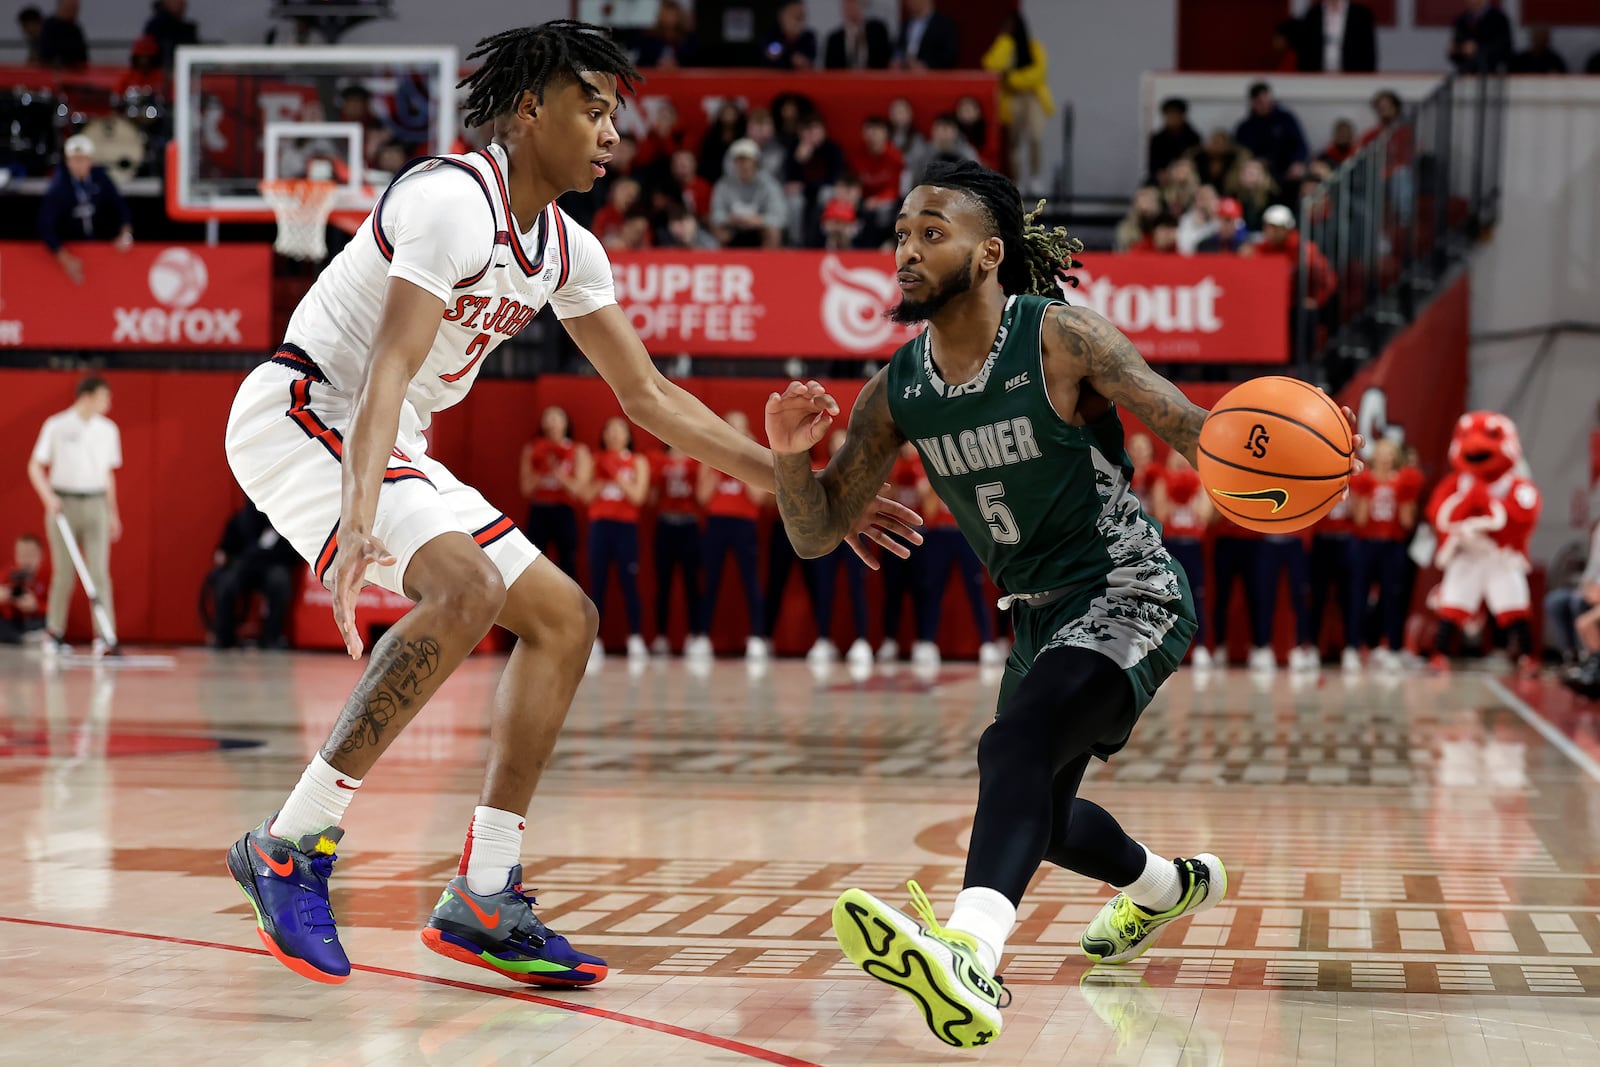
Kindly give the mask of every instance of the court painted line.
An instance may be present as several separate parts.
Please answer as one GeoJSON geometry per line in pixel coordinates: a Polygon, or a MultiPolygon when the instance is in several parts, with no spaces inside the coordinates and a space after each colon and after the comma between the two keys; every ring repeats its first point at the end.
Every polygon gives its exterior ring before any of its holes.
{"type": "Polygon", "coordinates": [[[1600,764],[1563,732],[1523,700],[1498,681],[1492,678],[1484,680],[1484,685],[1514,713],[1570,759],[1592,779],[1600,783],[1600,764]]]}
{"type": "MultiPolygon", "coordinates": [[[[785,1067],[822,1067],[813,1062],[704,1032],[623,1013],[512,989],[499,988],[412,972],[358,964],[352,970],[469,991],[536,1004],[666,1034],[785,1067]]],[[[263,949],[180,937],[4,916],[0,916],[0,922],[36,927],[109,936],[219,950],[262,957],[270,961],[272,957],[263,949]]]]}

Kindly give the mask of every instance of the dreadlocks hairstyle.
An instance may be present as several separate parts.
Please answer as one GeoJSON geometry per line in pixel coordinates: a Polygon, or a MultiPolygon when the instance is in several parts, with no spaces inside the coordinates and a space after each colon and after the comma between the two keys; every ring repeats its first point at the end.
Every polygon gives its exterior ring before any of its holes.
{"type": "Polygon", "coordinates": [[[529,90],[542,105],[546,87],[555,82],[578,79],[580,71],[587,70],[613,75],[622,89],[631,92],[643,79],[624,52],[613,42],[605,28],[564,18],[536,26],[505,31],[480,40],[466,59],[483,59],[482,65],[458,83],[457,88],[468,88],[465,123],[472,128],[513,110],[522,93],[529,90]]]}
{"type": "Polygon", "coordinates": [[[999,268],[999,282],[1006,295],[1027,294],[1058,297],[1062,281],[1075,287],[1078,281],[1067,272],[1083,265],[1073,257],[1084,249],[1082,242],[1060,227],[1046,227],[1035,222],[1046,204],[1041,199],[1033,210],[1025,214],[1018,189],[1010,179],[972,160],[931,162],[918,183],[963,191],[983,207],[988,220],[1005,247],[1005,255],[999,268]]]}

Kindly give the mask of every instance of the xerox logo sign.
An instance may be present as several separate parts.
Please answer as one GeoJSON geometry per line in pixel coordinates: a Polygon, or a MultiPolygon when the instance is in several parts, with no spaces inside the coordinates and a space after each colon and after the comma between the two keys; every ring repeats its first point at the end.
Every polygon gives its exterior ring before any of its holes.
{"type": "Polygon", "coordinates": [[[195,307],[206,292],[209,276],[204,257],[186,248],[173,247],[163,250],[156,258],[148,272],[149,292],[154,301],[165,306],[136,308],[116,307],[112,308],[116,321],[113,342],[152,344],[179,342],[193,344],[238,344],[241,339],[238,326],[243,312],[237,308],[207,308],[195,307]]]}

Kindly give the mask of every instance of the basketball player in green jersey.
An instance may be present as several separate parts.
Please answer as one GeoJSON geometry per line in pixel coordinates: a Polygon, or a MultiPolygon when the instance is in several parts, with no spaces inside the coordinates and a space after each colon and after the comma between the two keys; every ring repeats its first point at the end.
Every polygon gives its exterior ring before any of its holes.
{"type": "Polygon", "coordinates": [[[904,440],[920,452],[930,481],[1012,606],[1016,633],[993,721],[978,743],[979,792],[964,883],[949,921],[941,926],[920,886],[910,883],[918,920],[856,888],[841,895],[832,922],[843,949],[865,972],[913,996],[935,1035],[951,1046],[982,1046],[998,1036],[1007,995],[995,973],[1025,889],[1043,859],[1119,889],[1089,925],[1080,946],[1096,962],[1123,963],[1143,954],[1164,924],[1215,906],[1226,893],[1227,875],[1217,856],[1165,859],[1129,836],[1108,812],[1076,794],[1091,757],[1106,758],[1120,749],[1161,682],[1175,671],[1197,628],[1189,582],[1128,487],[1132,471],[1117,410],[1125,407],[1193,463],[1205,411],[1152,371],[1128,339],[1095,312],[1062,303],[1059,283],[1081,245],[1063,232],[1033,226],[1011,181],[974,163],[933,163],[905,201],[896,223],[900,323],[929,323],[865,386],[851,414],[846,442],[823,472],[812,474],[809,450],[829,433],[837,408],[816,383],[793,383],[766,403],[766,425],[775,460],[778,504],[795,550],[808,558],[829,552],[880,486],[904,440]]]}

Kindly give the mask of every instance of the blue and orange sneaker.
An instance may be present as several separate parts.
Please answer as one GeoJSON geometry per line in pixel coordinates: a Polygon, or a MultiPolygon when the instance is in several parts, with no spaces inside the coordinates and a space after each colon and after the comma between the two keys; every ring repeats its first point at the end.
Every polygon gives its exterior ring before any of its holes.
{"type": "Polygon", "coordinates": [[[235,842],[227,856],[228,869],[256,912],[260,940],[275,958],[301,976],[326,984],[341,984],[348,979],[352,967],[339,941],[326,885],[336,859],[335,848],[344,831],[336,826],[294,841],[274,836],[268,831],[276,814],[235,842]]]}
{"type": "Polygon", "coordinates": [[[517,981],[535,985],[570,987],[596,984],[608,975],[605,960],[574,950],[564,936],[553,933],[533,914],[534,896],[522,892],[522,866],[512,866],[505,887],[495,894],[480,895],[472,893],[463,874],[449,881],[421,935],[422,942],[437,953],[467,964],[491,970],[517,981]]]}

